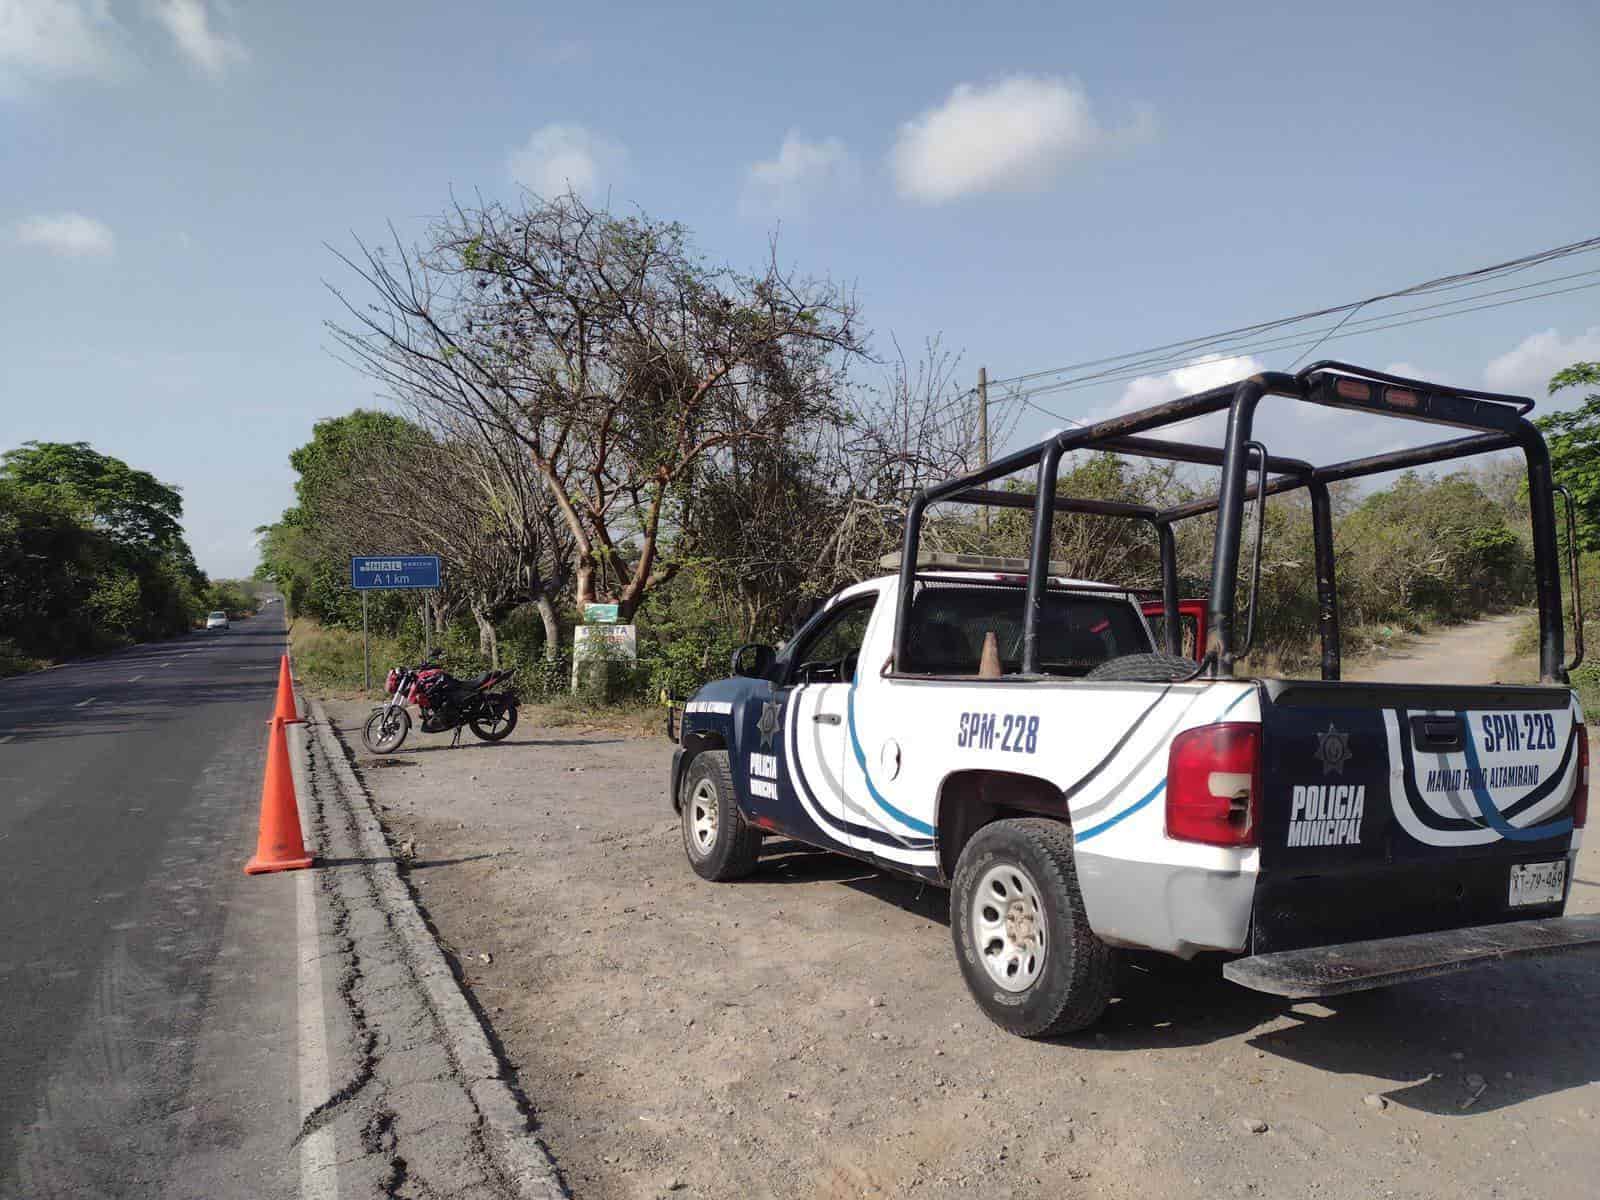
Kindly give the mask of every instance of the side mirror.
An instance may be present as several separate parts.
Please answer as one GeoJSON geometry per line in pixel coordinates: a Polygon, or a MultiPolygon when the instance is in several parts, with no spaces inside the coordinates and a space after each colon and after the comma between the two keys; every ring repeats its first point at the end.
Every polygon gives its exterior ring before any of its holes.
{"type": "Polygon", "coordinates": [[[772,646],[764,644],[750,643],[739,646],[734,652],[731,659],[731,675],[755,678],[765,677],[776,659],[776,652],[772,646]]]}

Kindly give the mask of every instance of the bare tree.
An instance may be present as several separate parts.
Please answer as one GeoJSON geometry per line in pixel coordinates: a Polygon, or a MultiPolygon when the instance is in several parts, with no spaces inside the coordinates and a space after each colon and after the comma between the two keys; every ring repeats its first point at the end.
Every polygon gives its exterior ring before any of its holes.
{"type": "Polygon", "coordinates": [[[713,583],[709,592],[723,602],[726,617],[750,635],[789,627],[811,602],[877,571],[879,557],[900,545],[906,504],[917,489],[977,465],[977,413],[974,392],[955,383],[956,359],[933,338],[913,363],[895,342],[896,357],[879,387],[854,389],[838,411],[788,423],[780,438],[708,455],[687,478],[675,548],[713,583]]]}
{"type": "Polygon", "coordinates": [[[403,546],[442,557],[442,588],[430,601],[431,617],[442,626],[465,608],[477,623],[481,653],[494,667],[499,665],[497,625],[518,604],[535,604],[545,624],[547,657],[559,648],[559,631],[552,599],[566,584],[571,561],[562,526],[540,478],[517,447],[502,447],[474,427],[428,429],[395,419],[381,436],[370,437],[321,483],[322,494],[311,536],[334,559],[355,552],[383,552],[403,546]]]}
{"type": "Polygon", "coordinates": [[[355,363],[389,391],[433,412],[492,427],[515,439],[543,480],[571,538],[575,599],[580,606],[604,595],[614,599],[625,619],[682,565],[662,551],[674,489],[710,454],[781,438],[784,429],[836,409],[849,361],[863,353],[853,298],[835,286],[800,278],[771,259],[759,275],[709,268],[692,255],[681,226],[595,210],[571,194],[510,209],[497,204],[455,209],[434,226],[423,249],[368,250],[345,260],[370,290],[367,303],[344,302],[352,324],[330,326],[355,363]]]}

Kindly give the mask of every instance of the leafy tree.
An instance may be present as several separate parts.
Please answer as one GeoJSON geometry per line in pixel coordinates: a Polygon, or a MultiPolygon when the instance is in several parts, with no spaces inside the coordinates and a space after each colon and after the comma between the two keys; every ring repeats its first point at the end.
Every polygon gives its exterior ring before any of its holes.
{"type": "Polygon", "coordinates": [[[131,641],[183,632],[198,609],[197,591],[205,584],[180,533],[181,502],[175,489],[83,444],[27,444],[0,457],[0,628],[9,646],[0,648],[0,665],[19,659],[42,660],[91,652],[131,641]]]}
{"type": "MultiPolygon", "coordinates": [[[[393,414],[361,409],[347,415],[315,422],[310,441],[289,454],[296,473],[296,504],[284,512],[278,523],[257,530],[262,555],[258,576],[274,575],[289,603],[291,616],[302,612],[334,625],[360,626],[360,597],[349,587],[349,557],[353,554],[390,552],[405,549],[384,538],[380,544],[362,544],[361,536],[352,533],[352,521],[389,512],[393,501],[382,489],[364,484],[363,462],[383,446],[424,436],[416,426],[393,414]]],[[[402,611],[402,601],[392,594],[376,594],[381,619],[388,620],[402,611]]]]}
{"type": "Polygon", "coordinates": [[[1528,549],[1507,523],[1503,511],[1467,471],[1434,480],[1414,472],[1406,472],[1390,489],[1370,495],[1341,522],[1336,533],[1342,595],[1348,616],[1356,622],[1413,621],[1422,617],[1457,620],[1525,599],[1532,580],[1528,549]]]}
{"type": "Polygon", "coordinates": [[[123,544],[159,552],[176,551],[188,556],[181,529],[182,500],[178,488],[161,482],[148,472],[133,469],[121,460],[95,451],[86,443],[43,443],[31,441],[0,456],[0,472],[22,487],[45,488],[82,504],[113,539],[123,544]]]}
{"type": "Polygon", "coordinates": [[[1576,409],[1541,417],[1535,422],[1544,433],[1550,450],[1554,474],[1573,494],[1577,512],[1577,534],[1580,547],[1586,550],[1600,550],[1600,363],[1579,362],[1555,374],[1548,385],[1551,394],[1570,387],[1594,387],[1576,409]]]}
{"type": "MultiPolygon", "coordinates": [[[[303,611],[329,623],[352,625],[359,620],[359,599],[348,586],[348,562],[351,555],[402,552],[435,553],[443,560],[442,587],[428,599],[440,629],[465,608],[476,620],[483,657],[498,666],[497,624],[521,604],[534,604],[544,625],[547,656],[558,649],[559,629],[553,599],[566,580],[570,556],[559,517],[538,472],[518,446],[485,427],[462,423],[432,431],[392,413],[361,411],[315,424],[312,441],[292,452],[298,502],[277,524],[261,529],[262,575],[275,575],[296,614],[303,611]]],[[[373,597],[380,623],[388,628],[415,599],[381,592],[373,597]]]]}
{"type": "Polygon", "coordinates": [[[253,592],[248,592],[236,581],[213,581],[204,592],[203,605],[208,611],[223,611],[231,618],[239,618],[254,607],[253,592]]]}

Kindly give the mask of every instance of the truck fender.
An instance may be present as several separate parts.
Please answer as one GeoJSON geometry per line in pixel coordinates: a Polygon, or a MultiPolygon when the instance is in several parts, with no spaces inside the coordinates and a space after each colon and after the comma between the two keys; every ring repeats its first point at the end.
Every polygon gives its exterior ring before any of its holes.
{"type": "Polygon", "coordinates": [[[681,787],[682,781],[693,758],[700,753],[709,750],[727,749],[727,740],[721,732],[714,730],[699,730],[684,732],[681,744],[674,754],[671,772],[670,797],[673,812],[681,809],[681,787]]]}
{"type": "Polygon", "coordinates": [[[1034,775],[997,770],[975,769],[952,772],[940,784],[936,806],[935,826],[941,876],[947,882],[953,878],[961,852],[976,831],[992,821],[1021,816],[1042,816],[1060,820],[1070,828],[1070,813],[1061,789],[1050,781],[1034,775]]]}

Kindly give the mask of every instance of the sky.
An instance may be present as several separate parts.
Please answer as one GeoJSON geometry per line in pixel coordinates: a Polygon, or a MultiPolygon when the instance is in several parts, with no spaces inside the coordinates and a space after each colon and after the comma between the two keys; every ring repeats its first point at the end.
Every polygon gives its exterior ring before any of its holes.
{"type": "MultiPolygon", "coordinates": [[[[334,356],[324,323],[341,312],[328,286],[356,287],[334,253],[389,234],[411,241],[455,198],[506,200],[573,187],[594,201],[685,223],[707,259],[755,268],[776,231],[780,258],[796,270],[853,284],[880,357],[939,337],[964,378],[1013,376],[1335,304],[1600,234],[1600,76],[1593,70],[1600,6],[1576,3],[1102,4],[585,4],[188,0],[0,0],[0,450],[30,439],[87,442],[183,488],[186,530],[200,565],[215,577],[246,575],[257,562],[252,531],[293,502],[289,455],[318,419],[381,403],[371,384],[334,356]]],[[[1580,397],[1544,398],[1548,375],[1575,359],[1600,360],[1600,287],[1327,343],[1324,353],[1460,385],[1536,395],[1547,410],[1580,397]]],[[[1009,437],[1015,448],[1056,428],[1296,359],[1292,348],[1037,397],[1009,437]]],[[[1411,433],[1297,405],[1263,418],[1270,449],[1324,460],[1417,440],[1411,433]]],[[[1600,270],[1594,252],[1545,267],[1543,276],[1600,270]]]]}

